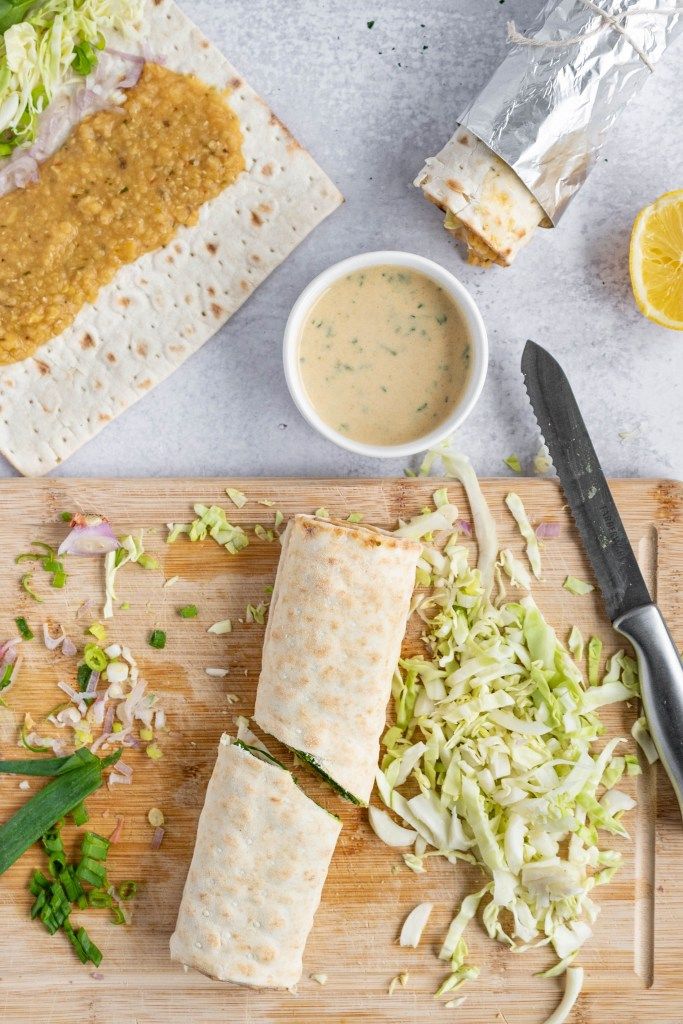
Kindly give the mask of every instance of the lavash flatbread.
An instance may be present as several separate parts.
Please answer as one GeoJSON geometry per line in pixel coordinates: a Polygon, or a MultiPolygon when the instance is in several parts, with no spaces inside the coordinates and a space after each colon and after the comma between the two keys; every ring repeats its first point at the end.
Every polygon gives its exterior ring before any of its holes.
{"type": "Polygon", "coordinates": [[[303,953],[341,826],[338,820],[303,794],[287,771],[262,761],[223,736],[219,745],[218,755],[199,821],[196,843],[180,906],[176,928],[170,940],[171,957],[218,980],[262,988],[292,988],[301,977],[303,953]]]}
{"type": "Polygon", "coordinates": [[[447,213],[445,227],[467,244],[469,262],[479,265],[497,264],[508,267],[539,225],[547,226],[547,219],[541,207],[526,186],[511,168],[468,130],[460,128],[436,157],[429,158],[414,183],[423,190],[426,197],[447,213]]]}
{"type": "Polygon", "coordinates": [[[391,684],[405,630],[420,545],[388,533],[362,526],[324,521],[311,516],[297,515],[287,525],[269,612],[253,718],[263,730],[295,750],[311,755],[320,769],[360,803],[367,803],[372,789],[391,684]]]}
{"type": "Polygon", "coordinates": [[[86,305],[70,328],[38,349],[34,357],[0,368],[0,450],[22,474],[38,475],[51,470],[178,367],[212,335],[315,226],[343,201],[339,191],[240,75],[171,0],[149,0],[145,49],[164,59],[168,67],[181,72],[192,72],[211,85],[231,90],[229,103],[239,118],[244,138],[246,169],[237,182],[202,208],[197,226],[180,229],[173,243],[122,268],[93,305],[86,305]]]}

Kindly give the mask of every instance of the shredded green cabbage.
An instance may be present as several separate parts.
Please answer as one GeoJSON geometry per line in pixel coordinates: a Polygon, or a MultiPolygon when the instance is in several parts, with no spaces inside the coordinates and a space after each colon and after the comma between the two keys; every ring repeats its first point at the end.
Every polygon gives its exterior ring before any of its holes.
{"type": "Polygon", "coordinates": [[[248,546],[248,538],[242,527],[232,524],[228,521],[226,511],[217,505],[208,506],[198,503],[193,506],[196,516],[192,523],[187,524],[167,523],[168,535],[166,539],[168,544],[176,541],[180,535],[186,534],[191,542],[203,541],[210,537],[232,554],[236,554],[248,546]]]}
{"type": "Polygon", "coordinates": [[[61,88],[89,74],[97,64],[99,52],[103,49],[111,32],[118,31],[130,36],[136,34],[142,23],[145,0],[38,0],[24,9],[24,19],[8,27],[0,38],[0,157],[7,156],[18,146],[29,143],[35,139],[38,119],[61,88]]]}
{"type": "MultiPolygon", "coordinates": [[[[488,935],[520,950],[536,944],[552,944],[563,972],[589,937],[599,909],[592,897],[594,888],[608,882],[620,865],[620,854],[602,847],[602,834],[627,835],[620,818],[634,805],[631,796],[614,788],[624,778],[639,771],[636,758],[618,752],[622,739],[613,739],[597,749],[604,727],[595,711],[602,706],[638,696],[637,664],[622,651],[610,658],[603,678],[587,689],[582,673],[528,593],[518,600],[492,602],[480,571],[469,564],[467,551],[454,527],[437,549],[432,542],[433,517],[447,512],[454,523],[453,506],[441,505],[436,512],[425,511],[398,531],[423,540],[422,585],[431,589],[417,592],[412,605],[424,624],[425,654],[400,661],[392,685],[396,721],[383,736],[384,753],[376,781],[380,800],[418,835],[403,861],[414,871],[424,871],[429,856],[444,856],[454,865],[459,859],[479,865],[489,878],[486,886],[465,898],[446,935],[440,956],[450,962],[450,971],[438,993],[452,991],[478,973],[467,961],[466,926],[479,910],[488,935]]],[[[509,552],[502,552],[498,563],[518,586],[521,576],[509,552]]],[[[571,650],[579,661],[584,649],[580,632],[572,630],[571,650]]],[[[467,483],[480,512],[484,501],[475,478],[467,483]]],[[[595,637],[589,645],[589,665],[595,673],[595,637]]],[[[513,500],[511,509],[518,522],[529,522],[513,500]]],[[[580,975],[570,975],[572,995],[580,975]]]]}
{"type": "Polygon", "coordinates": [[[567,575],[563,584],[564,589],[573,594],[579,596],[583,596],[594,591],[594,586],[571,575],[567,575]]]}
{"type": "Polygon", "coordinates": [[[541,559],[538,541],[520,497],[512,491],[505,499],[507,505],[518,525],[521,533],[526,543],[526,551],[528,559],[535,577],[541,579],[541,559]]]}

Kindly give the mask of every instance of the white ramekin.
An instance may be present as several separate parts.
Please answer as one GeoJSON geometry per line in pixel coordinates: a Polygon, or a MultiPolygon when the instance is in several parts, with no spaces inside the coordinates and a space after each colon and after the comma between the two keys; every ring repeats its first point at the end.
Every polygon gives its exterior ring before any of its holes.
{"type": "Polygon", "coordinates": [[[341,447],[361,455],[382,458],[406,457],[428,449],[442,441],[463,423],[473,408],[483,388],[488,366],[488,345],[486,329],[477,305],[461,282],[439,264],[415,254],[398,251],[375,251],[348,258],[330,267],[311,281],[294,304],[285,327],[283,349],[285,376],[290,393],[297,407],[306,420],[326,438],[341,447]],[[449,416],[434,430],[412,441],[394,445],[375,445],[358,442],[335,430],[322,419],[309,399],[300,374],[298,355],[299,340],[305,320],[312,306],[326,289],[337,280],[353,272],[377,265],[386,265],[406,267],[422,273],[433,280],[449,294],[462,313],[470,333],[472,357],[470,377],[462,397],[449,416]]]}

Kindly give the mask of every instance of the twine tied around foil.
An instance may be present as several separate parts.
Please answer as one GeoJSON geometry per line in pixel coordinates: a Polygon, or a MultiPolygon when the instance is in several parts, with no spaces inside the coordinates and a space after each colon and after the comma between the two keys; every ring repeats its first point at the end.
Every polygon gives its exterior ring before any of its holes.
{"type": "Polygon", "coordinates": [[[683,5],[676,5],[667,9],[641,8],[616,14],[606,11],[592,0],[578,0],[601,17],[602,23],[590,31],[560,40],[543,40],[527,36],[518,31],[514,21],[509,21],[507,25],[507,37],[509,42],[523,46],[541,48],[564,49],[581,42],[611,27],[623,36],[632,47],[649,70],[653,72],[654,68],[647,55],[632,37],[625,26],[620,23],[631,17],[639,15],[668,17],[672,15],[683,14],[683,5]]]}

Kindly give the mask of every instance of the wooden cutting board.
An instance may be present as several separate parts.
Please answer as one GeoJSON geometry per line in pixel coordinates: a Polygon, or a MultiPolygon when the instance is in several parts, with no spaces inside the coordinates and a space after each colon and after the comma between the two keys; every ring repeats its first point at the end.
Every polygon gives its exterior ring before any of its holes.
{"type": "MultiPolygon", "coordinates": [[[[79,965],[62,935],[51,937],[27,917],[31,900],[25,888],[30,869],[44,863],[41,851],[31,851],[0,880],[3,936],[0,958],[0,1020],[7,1022],[118,1024],[250,1022],[288,1024],[418,1024],[459,1020],[474,1024],[540,1024],[557,1002],[562,982],[533,978],[553,960],[544,948],[520,956],[489,940],[477,923],[468,934],[472,961],[481,965],[481,977],[462,991],[468,999],[461,1011],[448,1010],[431,996],[445,972],[435,953],[461,896],[482,883],[476,870],[431,860],[427,874],[415,875],[404,867],[399,853],[383,846],[367,826],[366,813],[340,801],[310,774],[299,771],[310,794],[341,815],[345,823],[306,952],[303,977],[297,995],[262,993],[220,985],[170,962],[168,947],[205,790],[220,734],[253,708],[264,627],[243,622],[246,604],[268,599],[280,547],[256,539],[236,558],[213,543],[165,545],[166,521],[188,521],[193,501],[230,505],[223,488],[229,484],[243,490],[251,501],[241,510],[230,508],[230,519],[245,526],[272,525],[274,509],[255,501],[271,501],[287,516],[325,506],[337,517],[360,511],[367,521],[387,528],[420,510],[437,485],[433,480],[260,480],[19,480],[0,483],[0,639],[14,634],[13,617],[23,613],[35,628],[47,620],[83,643],[83,621],[75,613],[87,597],[102,605],[101,559],[71,559],[67,588],[52,592],[38,569],[34,580],[47,600],[39,606],[21,592],[14,557],[36,538],[58,543],[66,529],[58,514],[79,509],[104,512],[120,533],[145,529],[146,548],[161,561],[157,573],[130,564],[119,573],[118,598],[131,604],[108,625],[109,640],[128,642],[168,712],[168,733],[161,738],[164,759],[154,766],[140,751],[125,754],[134,771],[133,783],[90,798],[91,827],[108,835],[118,813],[124,816],[123,841],[110,854],[110,875],[115,882],[132,877],[142,882],[131,928],[112,926],[105,910],[80,915],[106,956],[99,971],[79,965]],[[418,950],[400,949],[396,940],[404,916],[417,902],[432,900],[435,908],[418,950]],[[163,809],[168,829],[160,851],[151,851],[147,811],[153,806],[163,809]],[[150,649],[146,641],[152,627],[166,629],[169,641],[164,651],[150,649]],[[207,626],[227,616],[234,622],[231,636],[208,636],[207,626]],[[409,972],[408,984],[388,997],[389,980],[403,970],[409,972]],[[199,606],[198,620],[179,619],[176,608],[191,602],[199,606]],[[207,677],[206,666],[230,667],[226,678],[207,677]],[[309,978],[312,973],[328,975],[324,988],[309,978]],[[175,575],[178,583],[163,588],[164,580],[175,575]]],[[[588,971],[585,989],[572,1020],[582,1024],[682,1024],[683,974],[680,963],[683,910],[683,829],[671,790],[661,771],[647,771],[637,782],[638,809],[629,817],[630,840],[612,843],[624,853],[625,865],[612,884],[597,892],[602,914],[580,960],[588,971]]],[[[534,522],[545,518],[561,523],[561,537],[544,543],[544,581],[535,590],[536,600],[563,639],[572,624],[603,637],[607,653],[620,646],[603,614],[598,594],[575,598],[560,587],[567,573],[593,578],[557,485],[549,480],[487,481],[483,487],[499,524],[501,542],[522,555],[521,541],[502,499],[514,485],[534,522]]],[[[681,486],[667,481],[615,480],[614,494],[649,583],[678,641],[683,640],[681,486]]],[[[16,730],[25,709],[41,715],[58,702],[57,680],[73,678],[74,661],[48,651],[38,639],[28,645],[21,676],[0,713],[0,757],[18,756],[16,730]]],[[[0,816],[4,820],[26,797],[15,777],[0,778],[0,816]]],[[[628,734],[636,708],[605,714],[610,733],[628,734]]],[[[450,497],[469,515],[460,487],[453,484],[450,497]]],[[[406,650],[418,648],[416,627],[409,632],[406,650]]]]}

